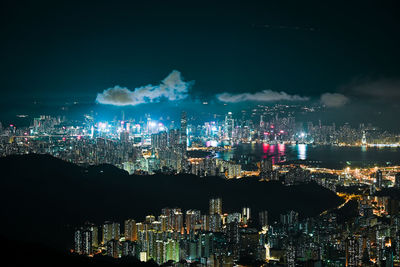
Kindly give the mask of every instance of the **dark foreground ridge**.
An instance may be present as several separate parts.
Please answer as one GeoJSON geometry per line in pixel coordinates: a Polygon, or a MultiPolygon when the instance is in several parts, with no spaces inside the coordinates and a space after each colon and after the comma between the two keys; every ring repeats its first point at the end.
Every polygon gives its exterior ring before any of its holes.
{"type": "Polygon", "coordinates": [[[130,218],[141,219],[150,213],[157,214],[164,207],[179,207],[185,210],[193,208],[202,210],[204,212],[208,210],[208,199],[217,196],[223,198],[223,212],[239,211],[244,206],[250,206],[254,215],[261,210],[268,210],[272,220],[288,210],[294,210],[304,217],[316,216],[323,211],[340,205],[343,200],[330,191],[313,183],[290,186],[285,186],[278,182],[260,182],[256,179],[227,180],[217,177],[202,178],[186,174],[169,176],[161,174],[146,176],[130,175],[126,172],[110,165],[93,166],[86,168],[57,159],[51,156],[30,154],[21,156],[11,156],[0,159],[1,180],[0,185],[0,197],[2,202],[4,218],[0,226],[0,235],[11,240],[39,243],[63,251],[71,247],[74,227],[88,221],[99,224],[106,220],[121,221],[130,218]]]}

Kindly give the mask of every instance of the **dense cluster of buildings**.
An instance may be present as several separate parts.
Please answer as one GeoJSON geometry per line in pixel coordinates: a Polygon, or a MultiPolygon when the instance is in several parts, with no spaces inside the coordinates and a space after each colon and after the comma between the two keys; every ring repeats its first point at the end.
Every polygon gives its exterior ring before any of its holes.
{"type": "Polygon", "coordinates": [[[62,117],[40,116],[28,127],[0,126],[0,156],[33,153],[48,154],[81,165],[112,164],[132,173],[140,174],[165,173],[189,173],[200,176],[221,176],[227,178],[258,177],[260,181],[277,181],[289,186],[304,183],[315,182],[344,198],[346,202],[336,209],[326,211],[314,218],[306,218],[295,211],[287,211],[279,216],[279,220],[270,221],[266,210],[252,214],[250,208],[246,207],[239,212],[226,214],[222,211],[222,199],[211,199],[208,213],[204,214],[195,209],[184,211],[179,208],[164,208],[158,216],[148,215],[143,222],[128,218],[121,226],[119,222],[105,222],[102,226],[86,224],[76,230],[74,252],[90,256],[101,254],[116,258],[123,257],[135,257],[141,261],[153,260],[159,264],[167,262],[196,262],[210,266],[232,266],[242,261],[282,264],[288,266],[390,266],[400,265],[400,223],[399,210],[400,170],[398,166],[375,168],[347,168],[340,171],[296,164],[273,164],[270,158],[258,158],[244,157],[225,160],[217,156],[219,152],[228,150],[237,143],[263,143],[281,146],[285,143],[345,145],[399,145],[399,136],[362,124],[356,129],[347,124],[340,126],[297,122],[288,106],[278,105],[272,108],[260,106],[249,112],[243,111],[240,115],[228,113],[209,122],[194,124],[185,112],[181,113],[179,126],[172,121],[168,123],[152,120],[149,115],[138,121],[121,119],[110,122],[96,122],[92,116],[86,115],[84,122],[71,122],[62,117]],[[351,204],[355,205],[355,214],[345,219],[341,211],[351,204]],[[248,168],[250,162],[257,168],[248,168]]]}
{"type": "Polygon", "coordinates": [[[228,178],[237,178],[257,174],[262,171],[259,163],[257,170],[248,166],[249,159],[236,159],[224,160],[217,156],[219,151],[227,151],[237,144],[246,143],[287,144],[374,145],[399,145],[399,139],[396,134],[380,131],[370,125],[361,124],[357,129],[347,124],[337,127],[333,125],[322,125],[320,121],[316,126],[311,121],[305,124],[297,122],[290,106],[277,105],[273,107],[260,106],[248,112],[243,111],[235,116],[230,111],[225,116],[214,114],[215,121],[199,122],[189,118],[185,112],[181,113],[179,125],[171,120],[154,121],[147,113],[144,119],[115,120],[111,122],[96,122],[93,116],[85,114],[83,122],[69,121],[64,117],[41,116],[34,119],[30,127],[18,127],[14,125],[0,126],[0,156],[31,153],[48,154],[81,165],[89,165],[106,163],[115,165],[126,170],[130,173],[140,173],[144,174],[157,172],[180,173],[190,173],[201,176],[222,176],[228,178]]]}
{"type": "MultiPolygon", "coordinates": [[[[90,256],[97,255],[107,255],[114,258],[125,257],[134,257],[142,261],[155,260],[159,265],[169,261],[171,265],[181,266],[182,262],[200,264],[204,266],[234,266],[238,264],[274,264],[291,266],[400,266],[400,198],[378,193],[387,190],[400,190],[400,173],[396,172],[392,178],[393,169],[373,170],[365,171],[369,175],[363,183],[356,183],[357,177],[347,170],[331,172],[309,168],[283,166],[276,179],[289,186],[314,181],[343,197],[346,201],[335,209],[323,211],[319,216],[308,218],[292,210],[282,213],[276,220],[270,220],[268,210],[254,212],[248,207],[243,207],[240,212],[224,213],[221,198],[209,199],[209,211],[204,215],[200,210],[192,209],[185,211],[179,208],[164,208],[158,216],[148,215],[143,222],[128,218],[123,224],[108,221],[99,227],[88,223],[76,230],[74,252],[90,256]],[[352,207],[352,213],[349,217],[341,211],[352,207]],[[355,186],[361,189],[351,192],[346,191],[355,186]]],[[[273,167],[265,160],[260,179],[271,180],[267,177],[273,167]]]]}
{"type": "Polygon", "coordinates": [[[268,211],[262,211],[259,215],[262,231],[247,226],[252,220],[250,208],[244,207],[242,211],[228,214],[222,212],[222,198],[209,199],[209,210],[208,214],[202,214],[200,210],[189,210],[185,212],[178,208],[164,208],[159,216],[148,215],[142,223],[131,219],[125,220],[123,226],[118,222],[106,222],[101,226],[96,226],[92,224],[86,224],[75,231],[74,239],[75,243],[73,251],[80,254],[91,256],[95,254],[103,254],[114,258],[123,257],[135,257],[143,261],[153,260],[159,264],[171,261],[178,263],[183,260],[189,262],[197,262],[211,266],[219,266],[218,263],[232,264],[244,256],[250,256],[256,260],[264,261],[266,257],[266,232],[265,228],[268,224],[268,211]]]}

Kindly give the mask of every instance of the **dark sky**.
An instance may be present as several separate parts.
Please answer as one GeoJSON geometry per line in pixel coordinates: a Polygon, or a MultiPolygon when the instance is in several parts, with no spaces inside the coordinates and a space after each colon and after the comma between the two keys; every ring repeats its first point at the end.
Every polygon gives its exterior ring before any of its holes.
{"type": "Polygon", "coordinates": [[[156,85],[173,70],[180,70],[185,80],[195,80],[190,96],[211,98],[220,93],[253,93],[267,89],[318,98],[324,92],[339,92],[355,100],[362,98],[372,98],[400,99],[399,81],[400,39],[400,12],[398,1],[240,1],[99,1],[12,1],[2,0],[0,6],[1,35],[0,39],[1,99],[14,99],[23,97],[77,97],[96,98],[96,94],[116,85],[134,88],[151,83],[156,85]]]}

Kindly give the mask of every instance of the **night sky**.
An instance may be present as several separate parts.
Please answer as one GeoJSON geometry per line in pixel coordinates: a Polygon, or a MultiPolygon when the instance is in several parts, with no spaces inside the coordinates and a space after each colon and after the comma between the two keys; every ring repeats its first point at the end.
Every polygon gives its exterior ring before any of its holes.
{"type": "Polygon", "coordinates": [[[333,107],[347,105],[382,106],[396,108],[400,97],[400,9],[397,1],[219,1],[146,1],[1,1],[0,8],[1,31],[0,54],[1,101],[6,102],[37,98],[51,100],[67,98],[95,102],[97,94],[118,85],[132,90],[149,84],[157,85],[176,69],[183,81],[189,83],[185,97],[189,99],[197,99],[218,102],[220,94],[227,93],[229,99],[236,94],[241,94],[235,101],[263,99],[268,103],[270,94],[252,95],[265,90],[279,93],[278,98],[290,101],[320,101],[320,95],[338,93],[343,99],[333,107]]]}

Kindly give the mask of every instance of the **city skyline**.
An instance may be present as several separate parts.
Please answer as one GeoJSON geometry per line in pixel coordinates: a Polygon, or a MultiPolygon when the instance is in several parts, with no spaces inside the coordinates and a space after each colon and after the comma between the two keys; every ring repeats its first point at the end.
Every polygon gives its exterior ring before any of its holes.
{"type": "Polygon", "coordinates": [[[318,1],[241,1],[164,1],[158,0],[136,1],[19,1],[5,0],[0,2],[0,200],[3,217],[0,221],[0,235],[2,266],[95,266],[251,267],[255,266],[316,267],[400,267],[400,67],[400,2],[392,0],[318,1]]]}

